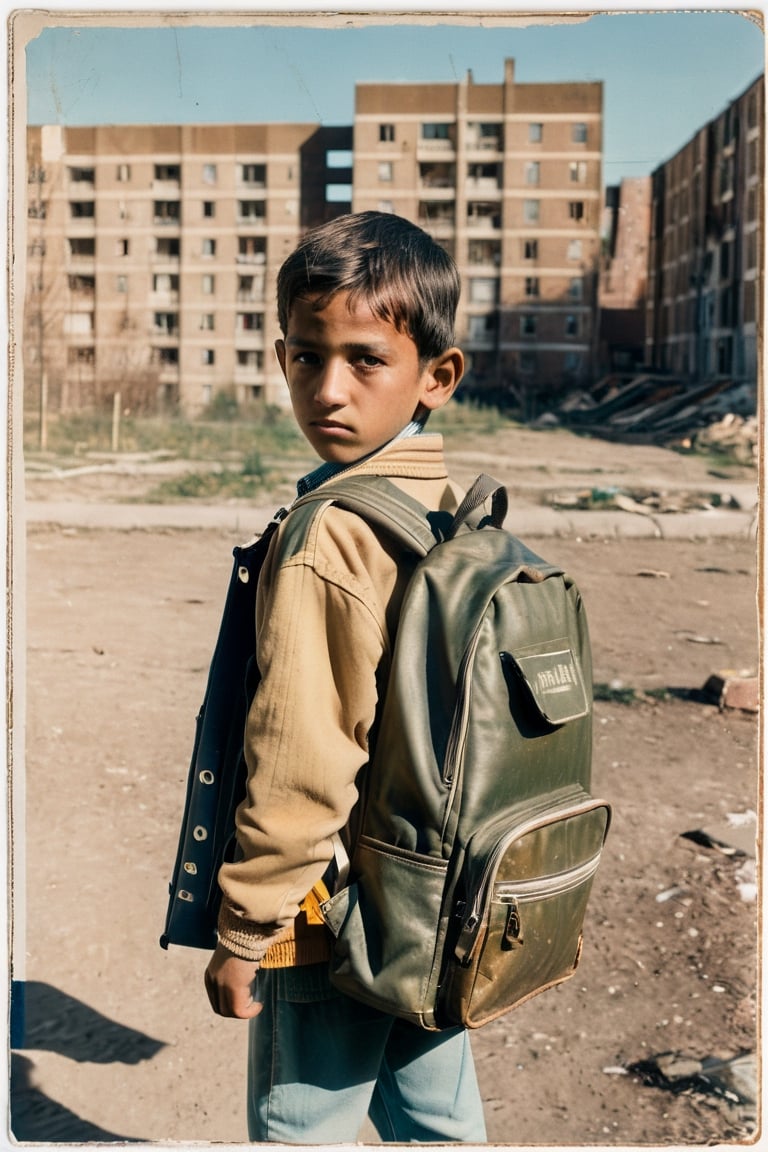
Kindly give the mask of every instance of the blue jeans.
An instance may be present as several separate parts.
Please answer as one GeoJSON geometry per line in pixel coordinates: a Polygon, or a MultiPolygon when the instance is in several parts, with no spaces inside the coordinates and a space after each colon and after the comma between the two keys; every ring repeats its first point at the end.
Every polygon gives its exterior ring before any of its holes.
{"type": "Polygon", "coordinates": [[[482,1106],[467,1032],[460,1028],[432,1033],[355,1001],[335,991],[329,983],[326,963],[294,969],[260,970],[255,996],[265,1004],[260,1014],[249,1023],[248,1094],[248,1128],[251,1141],[303,1144],[355,1143],[367,1113],[384,1142],[483,1143],[487,1140],[482,1106]]]}

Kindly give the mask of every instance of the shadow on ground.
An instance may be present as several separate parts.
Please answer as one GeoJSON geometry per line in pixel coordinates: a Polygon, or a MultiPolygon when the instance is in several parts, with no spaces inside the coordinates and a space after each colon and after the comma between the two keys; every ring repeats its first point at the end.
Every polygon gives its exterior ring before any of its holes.
{"type": "Polygon", "coordinates": [[[11,1130],[16,1141],[55,1142],[141,1142],[102,1129],[46,1096],[35,1083],[35,1063],[19,1051],[51,1051],[79,1063],[119,1063],[134,1065],[154,1057],[164,1046],[163,1042],[107,1018],[84,1003],[52,986],[41,982],[14,982],[11,995],[11,1070],[10,1082],[11,1104],[11,1130]]]}

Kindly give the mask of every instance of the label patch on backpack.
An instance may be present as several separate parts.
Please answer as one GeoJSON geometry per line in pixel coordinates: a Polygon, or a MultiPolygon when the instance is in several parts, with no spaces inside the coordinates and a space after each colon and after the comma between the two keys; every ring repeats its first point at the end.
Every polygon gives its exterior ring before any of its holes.
{"type": "Polygon", "coordinates": [[[515,655],[507,652],[501,653],[503,665],[512,667],[527,688],[537,709],[545,720],[552,725],[558,725],[587,715],[589,706],[580,667],[570,647],[557,646],[556,650],[515,655]]]}

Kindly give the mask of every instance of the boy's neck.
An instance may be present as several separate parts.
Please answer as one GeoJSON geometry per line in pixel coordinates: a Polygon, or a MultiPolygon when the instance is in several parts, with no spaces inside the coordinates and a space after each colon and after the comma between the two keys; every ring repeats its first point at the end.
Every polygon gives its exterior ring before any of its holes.
{"type": "Polygon", "coordinates": [[[388,444],[423,432],[425,421],[421,419],[413,419],[398,434],[385,444],[357,460],[350,463],[325,462],[299,480],[297,486],[297,496],[303,496],[314,491],[322,484],[328,480],[354,467],[383,449],[388,444]]]}

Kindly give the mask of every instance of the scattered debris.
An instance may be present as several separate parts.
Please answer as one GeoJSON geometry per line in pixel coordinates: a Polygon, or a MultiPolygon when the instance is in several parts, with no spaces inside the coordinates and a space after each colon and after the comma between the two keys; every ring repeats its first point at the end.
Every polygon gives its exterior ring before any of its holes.
{"type": "Polygon", "coordinates": [[[671,899],[684,894],[685,890],[679,886],[675,886],[658,893],[655,898],[656,902],[660,903],[664,903],[671,899]]]}
{"type": "Polygon", "coordinates": [[[717,704],[721,710],[733,709],[757,713],[759,709],[759,681],[757,675],[750,671],[722,670],[709,676],[703,687],[703,692],[717,704]]]}
{"type": "Polygon", "coordinates": [[[701,846],[715,850],[727,856],[756,857],[756,847],[757,817],[753,811],[729,814],[723,822],[704,828],[682,833],[683,838],[693,841],[701,846]]]}
{"type": "Polygon", "coordinates": [[[670,579],[670,573],[663,570],[643,569],[637,571],[636,575],[639,577],[670,579]]]}
{"type": "Polygon", "coordinates": [[[628,1065],[628,1071],[640,1077],[647,1086],[662,1088],[675,1094],[692,1093],[715,1097],[738,1109],[744,1122],[754,1122],[757,1093],[756,1062],[754,1052],[743,1051],[730,1058],[705,1057],[701,1060],[674,1052],[668,1052],[628,1065]]]}
{"type": "Polygon", "coordinates": [[[694,643],[714,645],[720,645],[724,642],[717,637],[697,634],[684,630],[676,630],[674,634],[682,637],[689,642],[694,643]]]}
{"type": "Polygon", "coordinates": [[[555,508],[584,510],[607,509],[612,508],[645,516],[695,511],[710,511],[715,508],[739,510],[741,506],[735,496],[726,493],[707,491],[676,491],[672,493],[654,489],[634,489],[607,487],[545,493],[542,498],[543,503],[555,508]]]}

